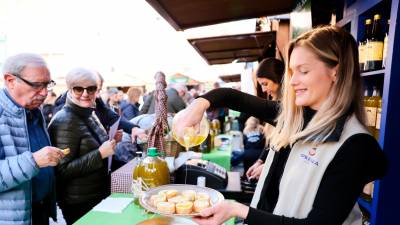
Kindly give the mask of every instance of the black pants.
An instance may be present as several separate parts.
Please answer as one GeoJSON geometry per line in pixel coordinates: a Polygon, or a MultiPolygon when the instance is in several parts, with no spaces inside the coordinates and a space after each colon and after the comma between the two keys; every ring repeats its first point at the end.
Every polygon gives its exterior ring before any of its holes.
{"type": "Polygon", "coordinates": [[[83,203],[73,204],[62,204],[61,207],[62,213],[67,225],[71,225],[86,214],[87,213],[103,199],[97,199],[95,200],[91,200],[83,203]]]}
{"type": "Polygon", "coordinates": [[[244,149],[243,159],[244,171],[244,175],[250,167],[256,162],[260,155],[263,149],[244,149]]]}
{"type": "Polygon", "coordinates": [[[32,205],[32,225],[49,225],[50,211],[50,206],[49,201],[45,199],[45,200],[37,202],[33,202],[32,205]]]}

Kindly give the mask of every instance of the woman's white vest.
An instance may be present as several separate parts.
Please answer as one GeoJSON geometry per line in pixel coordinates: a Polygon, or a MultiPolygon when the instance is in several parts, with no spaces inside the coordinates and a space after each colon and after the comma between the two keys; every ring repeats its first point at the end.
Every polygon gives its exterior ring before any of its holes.
{"type": "MultiPolygon", "coordinates": [[[[347,139],[353,135],[361,133],[369,133],[353,114],[346,122],[340,138],[338,142],[327,142],[316,146],[309,143],[303,143],[300,141],[294,144],[289,155],[279,186],[279,196],[273,214],[302,219],[307,217],[312,208],[314,200],[323,176],[328,166],[335,156],[339,149],[347,139]]],[[[264,182],[271,166],[275,152],[270,150],[267,158],[251,203],[251,207],[256,208],[259,201],[264,182]]],[[[361,213],[357,203],[356,203],[343,225],[361,225],[361,213]]]]}

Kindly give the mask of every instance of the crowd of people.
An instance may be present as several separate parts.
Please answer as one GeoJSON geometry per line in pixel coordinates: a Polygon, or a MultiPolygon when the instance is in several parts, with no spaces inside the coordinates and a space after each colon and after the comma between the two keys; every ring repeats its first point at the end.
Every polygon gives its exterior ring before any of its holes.
{"type": "MultiPolygon", "coordinates": [[[[123,133],[130,135],[130,140],[147,138],[146,132],[131,120],[142,114],[154,114],[154,99],[151,92],[144,97],[144,105],[140,107],[139,100],[142,94],[142,90],[135,87],[129,88],[126,94],[116,88],[110,88],[102,92],[104,79],[98,72],[85,68],[73,68],[66,76],[66,91],[57,96],[53,90],[55,85],[45,61],[40,55],[29,53],[22,53],[7,58],[3,67],[4,87],[0,91],[0,207],[0,224],[31,224],[42,225],[49,224],[49,217],[56,221],[56,202],[61,209],[67,224],[72,224],[110,194],[110,172],[117,169],[131,159],[128,152],[120,151],[118,157],[113,157],[117,151],[117,144],[121,141],[123,133]],[[109,128],[119,120],[118,130],[113,137],[109,137],[109,128]]],[[[169,113],[175,113],[185,108],[188,102],[194,99],[184,84],[170,84],[166,91],[169,98],[167,105],[169,113]]]]}
{"type": "MultiPolygon", "coordinates": [[[[365,128],[361,97],[362,84],[358,67],[357,47],[353,37],[339,28],[328,26],[314,29],[300,36],[289,44],[286,64],[279,59],[269,58],[261,61],[255,74],[256,79],[267,98],[250,95],[233,89],[217,87],[204,94],[180,84],[171,84],[166,88],[168,113],[173,114],[183,110],[184,116],[177,122],[180,129],[198,124],[205,112],[211,119],[225,120],[228,108],[242,112],[238,120],[243,122],[244,147],[243,160],[246,178],[259,180],[251,205],[247,206],[237,202],[225,201],[201,212],[194,220],[200,224],[220,224],[234,216],[242,218],[249,224],[259,224],[259,220],[269,224],[344,224],[355,224],[359,222],[359,209],[355,203],[365,184],[384,175],[387,162],[378,144],[365,128]]],[[[103,89],[104,78],[97,72],[86,68],[73,68],[66,76],[67,90],[57,97],[52,90],[55,84],[44,59],[37,54],[23,53],[8,57],[3,66],[4,88],[0,89],[0,224],[25,224],[44,225],[49,224],[49,218],[56,219],[56,202],[61,209],[67,224],[72,224],[110,194],[110,173],[130,160],[129,147],[118,151],[118,143],[128,134],[130,143],[138,138],[147,139],[146,131],[138,125],[138,118],[144,115],[154,115],[155,99],[151,92],[144,95],[140,89],[131,86],[126,94],[116,88],[103,89]],[[110,137],[109,130],[115,122],[119,122],[116,134],[110,137]],[[143,104],[138,101],[143,94],[143,104]]]]}

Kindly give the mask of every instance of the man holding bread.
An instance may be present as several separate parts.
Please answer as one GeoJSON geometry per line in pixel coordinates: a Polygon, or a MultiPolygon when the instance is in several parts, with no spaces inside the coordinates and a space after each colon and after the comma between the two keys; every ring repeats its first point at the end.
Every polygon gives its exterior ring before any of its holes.
{"type": "Polygon", "coordinates": [[[44,118],[39,108],[45,99],[49,90],[54,86],[55,82],[51,80],[50,73],[44,60],[41,56],[28,53],[22,53],[8,58],[3,65],[4,88],[0,89],[0,224],[49,225],[49,217],[56,218],[54,183],[54,174],[53,169],[65,155],[60,148],[51,147],[45,124],[44,118]]]}

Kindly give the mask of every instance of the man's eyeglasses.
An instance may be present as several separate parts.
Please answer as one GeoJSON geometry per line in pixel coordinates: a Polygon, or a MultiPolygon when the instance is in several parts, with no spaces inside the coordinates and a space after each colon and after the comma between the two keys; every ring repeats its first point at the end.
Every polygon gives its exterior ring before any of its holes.
{"type": "Polygon", "coordinates": [[[76,86],[72,88],[72,89],[76,95],[82,95],[85,90],[86,90],[87,94],[91,95],[95,93],[96,93],[97,90],[97,86],[93,86],[85,87],[76,86]]]}
{"type": "Polygon", "coordinates": [[[32,87],[33,89],[37,90],[41,90],[45,88],[47,88],[47,90],[51,90],[56,84],[55,81],[51,80],[47,82],[32,82],[25,79],[20,75],[18,74],[10,74],[16,77],[24,82],[28,85],[32,87]]]}

